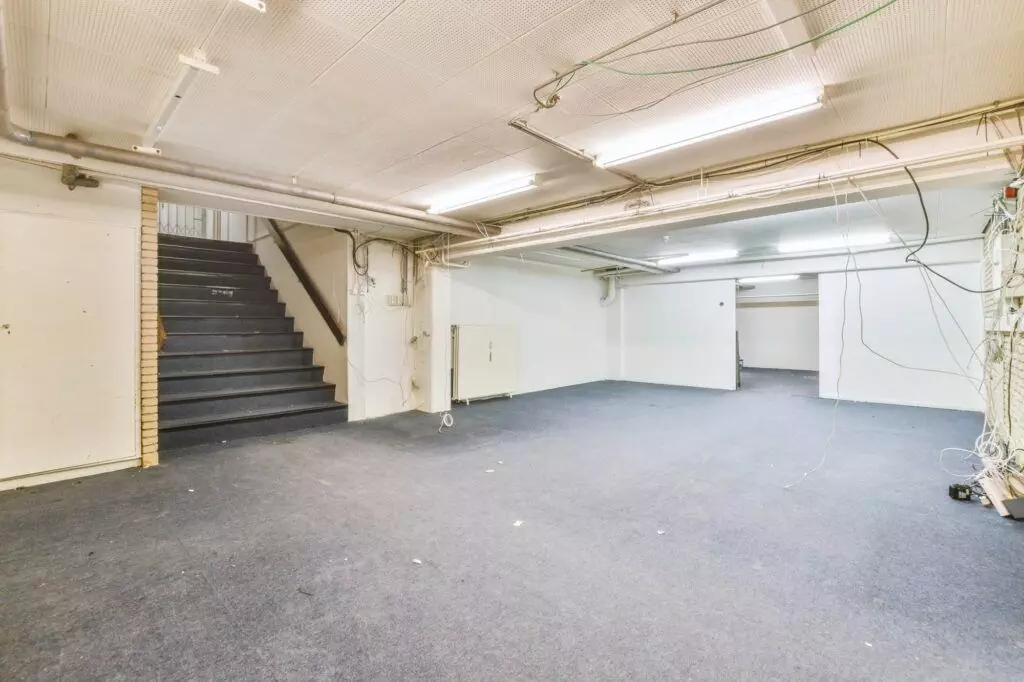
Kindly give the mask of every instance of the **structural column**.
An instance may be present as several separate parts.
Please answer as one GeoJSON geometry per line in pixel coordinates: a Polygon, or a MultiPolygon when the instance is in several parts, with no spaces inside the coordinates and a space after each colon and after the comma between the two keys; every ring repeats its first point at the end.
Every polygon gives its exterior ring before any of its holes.
{"type": "Polygon", "coordinates": [[[159,456],[158,415],[158,362],[159,340],[158,283],[158,254],[157,189],[143,186],[141,194],[140,267],[140,384],[139,396],[141,441],[140,446],[141,461],[144,468],[157,465],[159,456]]]}

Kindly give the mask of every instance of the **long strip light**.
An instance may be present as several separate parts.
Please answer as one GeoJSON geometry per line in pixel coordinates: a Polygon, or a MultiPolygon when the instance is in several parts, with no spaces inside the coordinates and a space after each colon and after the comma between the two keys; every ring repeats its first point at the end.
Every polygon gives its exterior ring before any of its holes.
{"type": "Polygon", "coordinates": [[[660,127],[621,142],[596,155],[595,165],[605,168],[633,161],[794,116],[817,109],[821,107],[822,91],[802,89],[777,92],[764,96],[735,103],[731,106],[709,111],[699,116],[692,116],[669,125],[660,127]]]}
{"type": "Polygon", "coordinates": [[[263,0],[237,0],[240,2],[262,13],[266,13],[266,2],[263,0]]]}
{"type": "Polygon", "coordinates": [[[660,259],[656,262],[659,267],[684,264],[689,264],[733,259],[738,256],[738,250],[719,250],[717,251],[711,251],[675,256],[660,259]]]}
{"type": "Polygon", "coordinates": [[[459,192],[438,199],[428,208],[428,213],[435,214],[444,213],[509,196],[537,188],[534,175],[529,175],[501,183],[483,186],[475,186],[459,192]]]}
{"type": "Polygon", "coordinates": [[[790,275],[761,276],[741,278],[736,281],[740,284],[750,284],[774,282],[791,281],[801,278],[799,274],[788,274],[790,275]]]}
{"type": "Polygon", "coordinates": [[[776,250],[780,253],[793,253],[821,251],[887,244],[891,241],[891,235],[887,233],[870,233],[852,234],[841,236],[803,240],[788,241],[779,243],[776,250]]]}

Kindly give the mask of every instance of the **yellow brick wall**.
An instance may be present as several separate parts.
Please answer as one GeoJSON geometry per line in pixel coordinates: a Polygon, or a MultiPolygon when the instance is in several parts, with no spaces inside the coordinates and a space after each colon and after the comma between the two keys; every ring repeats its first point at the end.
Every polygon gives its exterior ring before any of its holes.
{"type": "Polygon", "coordinates": [[[157,236],[158,232],[157,213],[157,189],[143,187],[141,200],[140,291],[140,399],[141,447],[142,467],[158,465],[158,349],[157,236]]]}

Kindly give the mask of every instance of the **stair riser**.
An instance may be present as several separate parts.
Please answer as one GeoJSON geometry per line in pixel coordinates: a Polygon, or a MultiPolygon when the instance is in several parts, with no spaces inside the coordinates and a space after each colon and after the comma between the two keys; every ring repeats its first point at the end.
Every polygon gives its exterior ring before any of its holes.
{"type": "Polygon", "coordinates": [[[285,310],[283,303],[234,303],[194,301],[160,300],[159,305],[159,311],[161,315],[183,316],[214,316],[237,317],[262,316],[284,316],[285,310]]]}
{"type": "Polygon", "coordinates": [[[215,240],[181,236],[162,233],[158,235],[158,244],[161,246],[175,246],[239,252],[252,252],[253,248],[252,243],[221,241],[215,240]]]}
{"type": "Polygon", "coordinates": [[[213,250],[171,245],[158,245],[158,257],[173,257],[194,260],[238,263],[249,264],[258,264],[258,255],[252,252],[246,252],[222,250],[213,250]]]}
{"type": "Polygon", "coordinates": [[[323,369],[318,367],[309,367],[283,372],[248,374],[208,377],[183,378],[179,379],[163,378],[159,379],[159,396],[165,396],[206,391],[236,390],[250,388],[267,388],[304,383],[323,382],[323,369]]]}
{"type": "Polygon", "coordinates": [[[257,420],[166,431],[160,432],[160,448],[165,450],[193,445],[226,441],[240,438],[278,434],[301,429],[345,423],[347,419],[347,409],[342,406],[337,409],[296,415],[285,415],[277,417],[263,417],[257,420]]]}
{"type": "Polygon", "coordinates": [[[297,332],[286,333],[245,335],[185,335],[181,336],[169,334],[162,349],[166,352],[180,352],[226,350],[249,350],[271,348],[302,348],[302,334],[297,332]]]}
{"type": "Polygon", "coordinates": [[[312,351],[307,349],[285,350],[273,352],[215,355],[207,356],[159,357],[159,373],[190,372],[298,366],[312,363],[312,351]]]}
{"type": "Polygon", "coordinates": [[[205,300],[221,302],[278,302],[277,292],[272,289],[240,289],[223,286],[191,286],[167,284],[160,283],[158,290],[158,295],[161,300],[205,300]]]}
{"type": "Polygon", "coordinates": [[[189,272],[198,272],[228,274],[244,274],[265,276],[264,268],[259,264],[253,264],[196,260],[168,257],[158,254],[158,269],[163,270],[171,270],[189,272]]]}
{"type": "Polygon", "coordinates": [[[294,331],[294,322],[292,318],[283,317],[265,318],[211,317],[192,317],[178,318],[164,317],[163,321],[168,334],[184,333],[257,333],[290,332],[294,331]]]}
{"type": "Polygon", "coordinates": [[[210,399],[161,404],[159,410],[160,419],[170,419],[193,418],[221,414],[236,413],[269,408],[284,408],[327,403],[334,400],[334,387],[324,387],[310,390],[303,390],[226,398],[210,399]]]}
{"type": "Polygon", "coordinates": [[[271,289],[270,278],[264,276],[254,275],[190,272],[180,272],[165,270],[158,273],[158,280],[160,285],[189,285],[231,287],[242,287],[250,289],[271,289]]]}

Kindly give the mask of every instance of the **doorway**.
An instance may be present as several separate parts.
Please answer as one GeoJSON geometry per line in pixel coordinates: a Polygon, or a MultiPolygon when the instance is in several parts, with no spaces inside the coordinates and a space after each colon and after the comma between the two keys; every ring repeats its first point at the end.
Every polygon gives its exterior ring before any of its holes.
{"type": "Polygon", "coordinates": [[[736,300],[739,386],[742,390],[772,392],[811,397],[818,397],[819,340],[818,335],[818,284],[816,275],[788,276],[738,279],[736,300]]]}

